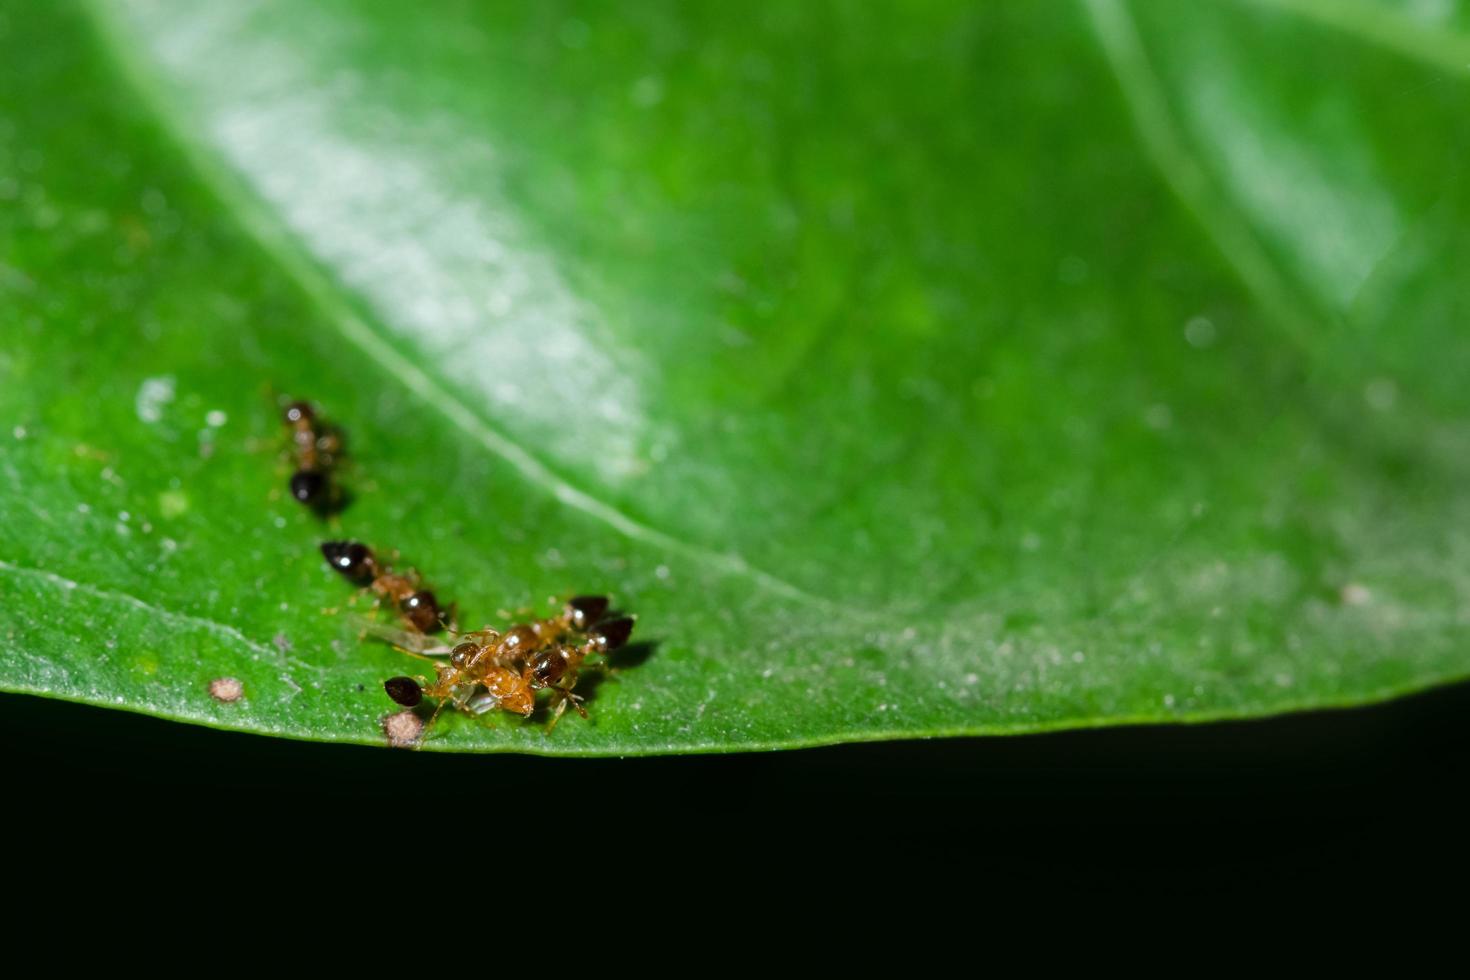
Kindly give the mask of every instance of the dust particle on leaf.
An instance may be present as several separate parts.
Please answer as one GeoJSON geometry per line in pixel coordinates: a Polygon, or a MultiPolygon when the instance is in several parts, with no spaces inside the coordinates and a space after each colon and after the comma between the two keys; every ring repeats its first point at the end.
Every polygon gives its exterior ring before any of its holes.
{"type": "Polygon", "coordinates": [[[211,681],[209,685],[209,693],[212,698],[223,703],[233,703],[239,700],[243,695],[243,684],[239,679],[231,677],[220,677],[211,681]]]}
{"type": "Polygon", "coordinates": [[[409,708],[386,716],[383,721],[383,730],[390,744],[394,747],[410,747],[415,745],[424,727],[424,721],[409,708]]]}

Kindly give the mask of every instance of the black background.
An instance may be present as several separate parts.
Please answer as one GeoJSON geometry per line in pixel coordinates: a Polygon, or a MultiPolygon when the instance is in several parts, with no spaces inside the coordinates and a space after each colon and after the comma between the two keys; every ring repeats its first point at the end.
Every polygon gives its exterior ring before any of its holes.
{"type": "Polygon", "coordinates": [[[1462,684],[1367,708],[1308,713],[1252,722],[1124,728],[1020,737],[898,742],[772,753],[673,758],[576,760],[502,756],[459,756],[297,742],[203,729],[126,713],[15,695],[0,696],[10,810],[45,821],[95,813],[194,822],[203,814],[267,815],[285,833],[323,826],[326,838],[474,833],[520,846],[575,852],[600,839],[647,851],[694,840],[766,837],[798,851],[823,850],[828,841],[881,838],[897,863],[967,858],[1087,881],[1187,872],[1190,881],[1265,883],[1295,871],[1383,868],[1444,859],[1459,851],[1466,826],[1459,798],[1470,768],[1470,685],[1462,684]],[[317,813],[356,814],[348,828],[335,815],[318,824],[317,813]],[[538,828],[560,828],[544,846],[538,828]]]}

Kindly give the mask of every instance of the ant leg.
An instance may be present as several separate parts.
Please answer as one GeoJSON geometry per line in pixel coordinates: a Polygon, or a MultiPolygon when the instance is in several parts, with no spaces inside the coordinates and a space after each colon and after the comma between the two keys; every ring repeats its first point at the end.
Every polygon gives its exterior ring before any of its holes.
{"type": "Polygon", "coordinates": [[[390,551],[388,559],[381,573],[385,575],[389,573],[398,575],[412,583],[414,590],[418,585],[418,572],[411,567],[404,573],[398,573],[396,568],[401,558],[401,552],[395,548],[390,551]]]}
{"type": "MultiPolygon", "coordinates": [[[[359,600],[370,592],[370,587],[363,587],[356,591],[348,600],[346,605],[355,609],[359,600]]],[[[371,606],[367,614],[369,617],[377,613],[382,604],[382,597],[376,595],[372,600],[371,606]]]]}
{"type": "Polygon", "coordinates": [[[584,669],[597,671],[602,679],[617,679],[618,669],[611,666],[610,659],[612,651],[603,650],[595,640],[588,640],[579,648],[584,664],[584,669]],[[598,656],[597,660],[588,662],[588,658],[598,656]]]}
{"type": "Polygon", "coordinates": [[[589,717],[582,703],[585,699],[568,690],[558,687],[551,688],[558,702],[546,729],[546,734],[550,734],[563,714],[569,702],[584,720],[589,717]]]}
{"type": "Polygon", "coordinates": [[[412,650],[395,644],[393,647],[396,651],[408,656],[423,660],[434,664],[438,664],[442,662],[424,653],[412,650]]]}
{"type": "Polygon", "coordinates": [[[421,748],[428,738],[431,730],[439,715],[446,705],[451,699],[448,697],[441,697],[429,719],[419,734],[415,742],[415,749],[421,748]]]}
{"type": "MultiPolygon", "coordinates": [[[[558,698],[558,704],[554,710],[545,730],[543,734],[549,736],[555,727],[565,710],[567,701],[564,697],[558,698]]],[[[560,689],[554,689],[559,693],[560,689]]]]}
{"type": "MultiPolygon", "coordinates": [[[[374,599],[371,608],[366,616],[362,618],[362,625],[357,636],[358,641],[362,643],[377,624],[370,618],[380,607],[381,599],[374,599]]],[[[361,590],[348,600],[348,605],[355,608],[357,598],[363,594],[365,590],[361,590]]]]}

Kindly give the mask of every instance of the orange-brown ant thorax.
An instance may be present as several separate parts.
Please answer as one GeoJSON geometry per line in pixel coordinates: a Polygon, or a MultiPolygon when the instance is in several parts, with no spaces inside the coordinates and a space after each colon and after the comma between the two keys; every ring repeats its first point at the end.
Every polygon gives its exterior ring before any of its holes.
{"type": "Polygon", "coordinates": [[[507,667],[494,667],[487,670],[481,681],[489,695],[496,700],[498,707],[513,713],[529,716],[534,710],[535,693],[522,675],[507,667]]]}
{"type": "Polygon", "coordinates": [[[386,572],[376,576],[367,587],[374,593],[396,602],[403,600],[417,590],[417,582],[409,576],[390,572],[386,572]]]}

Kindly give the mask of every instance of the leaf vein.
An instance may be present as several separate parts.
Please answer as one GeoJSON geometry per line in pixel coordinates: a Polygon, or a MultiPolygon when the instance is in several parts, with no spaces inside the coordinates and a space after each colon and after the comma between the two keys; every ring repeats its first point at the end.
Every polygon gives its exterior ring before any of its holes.
{"type": "Polygon", "coordinates": [[[293,665],[324,673],[324,668],[293,658],[284,658],[281,652],[249,638],[237,628],[213,619],[174,611],[124,592],[106,589],[66,577],[50,571],[19,565],[0,558],[0,570],[16,576],[40,580],[68,592],[78,592],[102,601],[126,604],[168,623],[195,627],[245,646],[251,650],[277,660],[285,660],[293,665]]]}
{"type": "Polygon", "coordinates": [[[1149,62],[1135,24],[1123,0],[1084,0],[1097,40],[1120,85],[1144,149],[1169,187],[1196,219],[1272,320],[1302,349],[1310,349],[1313,318],[1300,305],[1270,257],[1250,229],[1214,191],[1206,170],[1191,152],[1171,112],[1162,85],[1149,62]]]}
{"type": "Polygon", "coordinates": [[[1395,52],[1426,65],[1453,74],[1470,76],[1470,38],[1448,30],[1435,30],[1417,23],[1384,7],[1372,5],[1356,0],[1241,0],[1260,7],[1292,14],[1360,40],[1395,52]]]}

